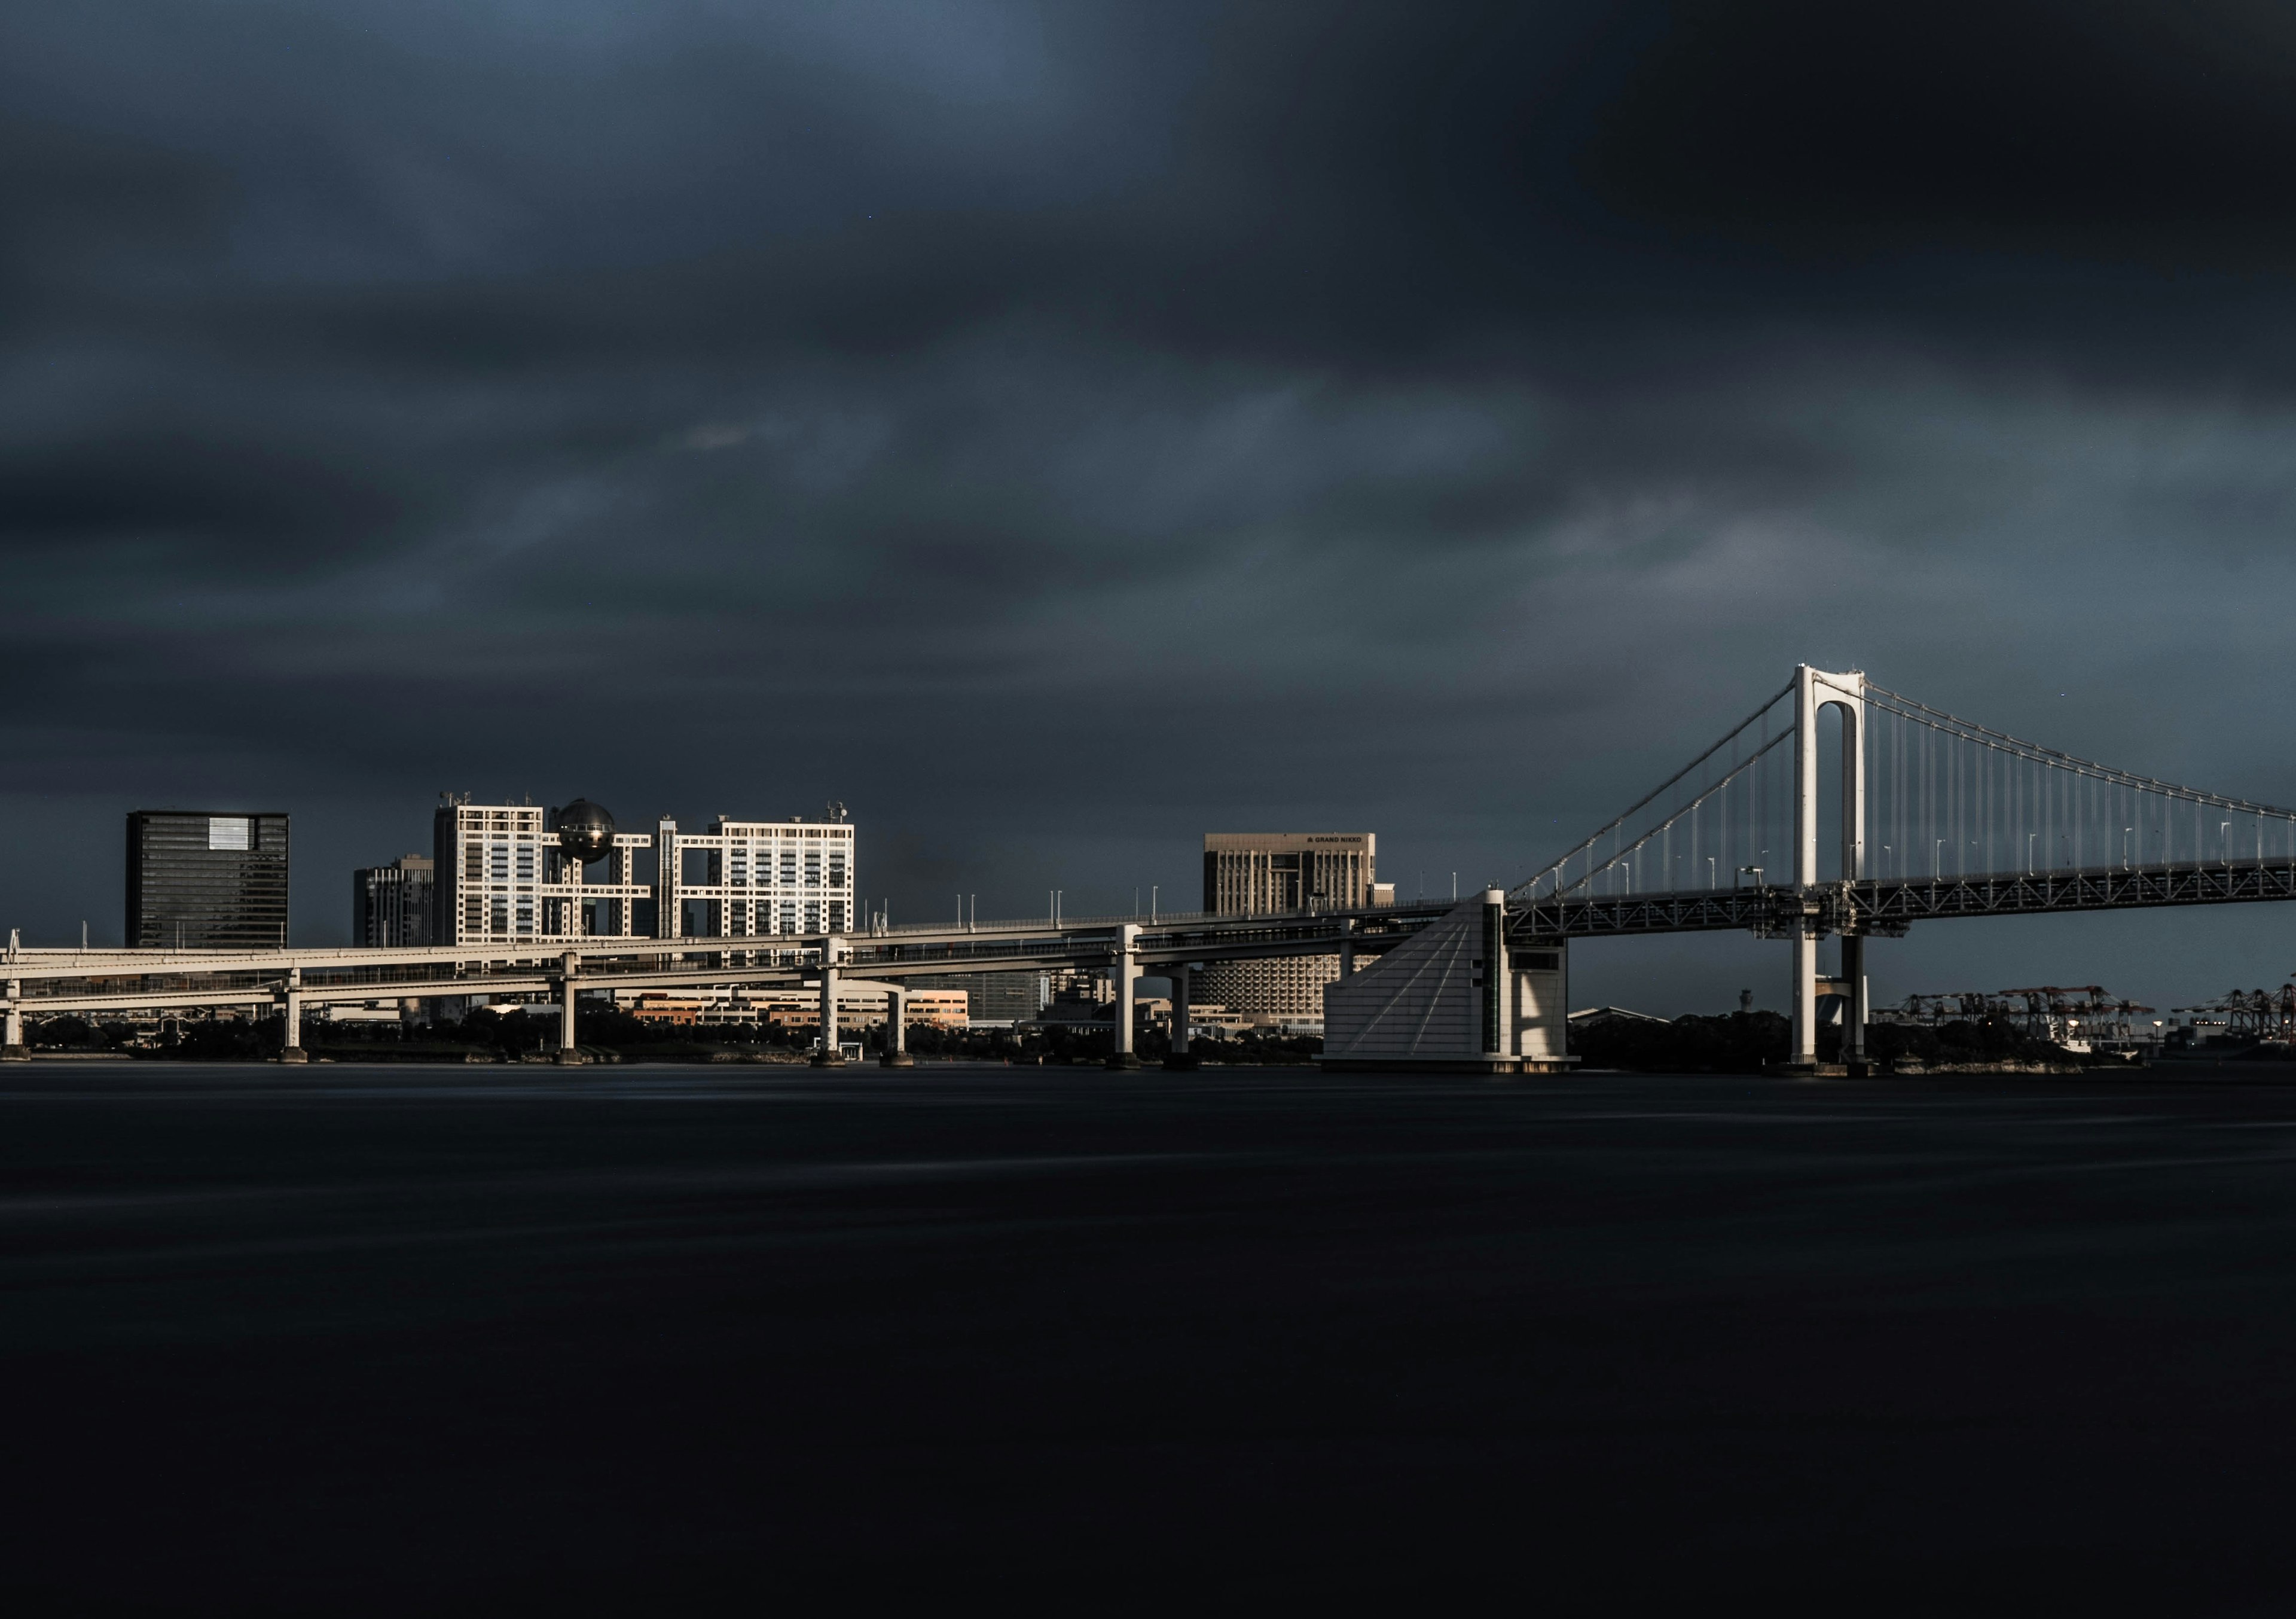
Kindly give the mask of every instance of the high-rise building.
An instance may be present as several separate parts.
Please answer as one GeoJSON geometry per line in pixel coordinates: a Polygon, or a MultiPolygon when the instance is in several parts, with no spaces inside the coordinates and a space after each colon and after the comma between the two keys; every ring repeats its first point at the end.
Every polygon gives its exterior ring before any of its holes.
{"type": "Polygon", "coordinates": [[[1369,903],[1375,867],[1375,834],[1212,834],[1204,838],[1204,909],[1224,915],[1253,915],[1315,909],[1357,908],[1369,903]]]}
{"type": "MultiPolygon", "coordinates": [[[[1392,899],[1391,886],[1375,883],[1375,834],[1207,834],[1204,840],[1204,910],[1231,916],[1358,908],[1392,899]]],[[[1238,1017],[1265,1022],[1313,1022],[1323,1017],[1323,986],[1339,977],[1340,957],[1333,956],[1206,963],[1192,977],[1192,999],[1205,1006],[1223,1006],[1238,1017]]]]}
{"type": "Polygon", "coordinates": [[[843,820],[734,821],[720,818],[701,834],[682,834],[674,819],[660,818],[651,834],[619,833],[605,810],[578,800],[562,810],[450,799],[438,806],[434,820],[437,905],[434,936],[439,943],[572,942],[586,937],[650,938],[767,936],[849,930],[857,926],[855,827],[843,820]]]}
{"type": "Polygon", "coordinates": [[[290,871],[290,820],[285,813],[137,810],[127,818],[126,943],[131,948],[276,948],[287,945],[290,871]]]}
{"type": "Polygon", "coordinates": [[[357,869],[352,875],[352,939],[355,945],[371,947],[424,945],[432,942],[435,906],[434,859],[410,852],[392,866],[357,869]]]}

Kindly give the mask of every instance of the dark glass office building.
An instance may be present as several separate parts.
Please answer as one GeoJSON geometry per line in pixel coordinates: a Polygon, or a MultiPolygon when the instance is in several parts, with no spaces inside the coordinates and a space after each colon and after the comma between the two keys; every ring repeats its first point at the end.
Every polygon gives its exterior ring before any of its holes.
{"type": "Polygon", "coordinates": [[[283,813],[145,811],[131,812],[127,822],[126,943],[132,948],[277,948],[287,944],[290,857],[289,817],[283,813]]]}

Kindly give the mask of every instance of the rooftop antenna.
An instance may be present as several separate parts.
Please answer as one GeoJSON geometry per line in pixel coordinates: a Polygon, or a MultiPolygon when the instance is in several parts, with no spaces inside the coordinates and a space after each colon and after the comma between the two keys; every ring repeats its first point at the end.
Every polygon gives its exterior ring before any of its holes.
{"type": "Polygon", "coordinates": [[[846,805],[840,801],[831,800],[825,806],[828,818],[833,822],[841,823],[847,819],[848,812],[846,805]]]}

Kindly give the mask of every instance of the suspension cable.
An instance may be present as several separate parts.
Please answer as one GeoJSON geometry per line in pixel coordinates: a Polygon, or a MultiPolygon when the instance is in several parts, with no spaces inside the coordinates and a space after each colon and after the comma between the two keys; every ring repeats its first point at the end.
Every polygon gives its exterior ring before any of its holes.
{"type": "MultiPolygon", "coordinates": [[[[1567,862],[1591,849],[1603,837],[1612,834],[1643,809],[1685,778],[1765,715],[1795,688],[1795,679],[1791,679],[1734,727],[1671,777],[1611,821],[1545,867],[1510,891],[1510,898],[1519,896],[1552,875],[1558,879],[1567,862]]],[[[1791,725],[1780,736],[1792,734],[1791,725]]],[[[1754,756],[1769,751],[1767,744],[1754,756]]]]}
{"type": "Polygon", "coordinates": [[[2282,818],[2296,818],[2296,810],[2203,792],[2116,768],[2027,741],[1933,708],[1868,682],[1866,691],[1868,701],[1880,700],[1877,706],[1937,730],[2006,748],[2038,763],[2178,799],[2282,818]]]}

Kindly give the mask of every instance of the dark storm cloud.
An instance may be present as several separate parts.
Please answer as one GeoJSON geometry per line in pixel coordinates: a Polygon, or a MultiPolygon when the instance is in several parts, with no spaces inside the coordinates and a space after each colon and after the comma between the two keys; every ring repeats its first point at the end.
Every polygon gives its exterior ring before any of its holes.
{"type": "Polygon", "coordinates": [[[311,933],[335,928],[334,872],[419,844],[433,789],[603,796],[630,816],[857,806],[883,893],[1183,886],[1202,829],[1278,820],[1377,826],[1398,867],[1507,877],[1617,807],[1808,656],[2095,756],[2284,801],[2296,774],[2253,747],[2265,692],[2284,688],[2296,350],[2288,285],[2296,29],[2277,8],[1665,6],[820,4],[768,6],[18,5],[0,23],[0,516],[12,908],[52,931],[112,875],[110,829],[75,870],[23,854],[69,819],[162,797],[293,801],[311,933]]]}

